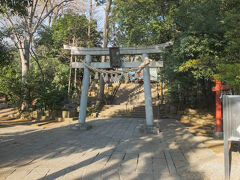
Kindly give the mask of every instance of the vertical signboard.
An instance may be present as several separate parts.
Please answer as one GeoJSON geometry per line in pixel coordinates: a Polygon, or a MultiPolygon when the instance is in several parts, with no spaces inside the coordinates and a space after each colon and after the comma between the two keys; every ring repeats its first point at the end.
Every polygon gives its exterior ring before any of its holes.
{"type": "Polygon", "coordinates": [[[224,149],[225,169],[225,179],[228,180],[230,176],[229,159],[229,149],[232,141],[236,141],[240,142],[240,95],[224,95],[223,98],[223,115],[224,135],[224,149]]]}

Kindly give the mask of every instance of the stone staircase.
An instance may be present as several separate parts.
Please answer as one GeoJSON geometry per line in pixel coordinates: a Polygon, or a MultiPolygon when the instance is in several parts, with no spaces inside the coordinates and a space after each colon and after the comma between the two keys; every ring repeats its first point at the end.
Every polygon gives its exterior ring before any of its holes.
{"type": "Polygon", "coordinates": [[[4,107],[2,108],[0,108],[0,119],[2,120],[6,120],[7,122],[7,120],[12,118],[18,115],[18,110],[14,108],[4,107]]]}
{"type": "MultiPolygon", "coordinates": [[[[112,105],[107,105],[103,106],[102,110],[97,114],[97,117],[103,117],[101,118],[112,117],[128,117],[145,118],[145,105],[144,88],[143,84],[122,84],[119,89],[112,105]]],[[[158,88],[156,84],[152,84],[152,96],[153,110],[154,118],[158,118],[160,116],[159,105],[158,107],[159,102],[158,95],[158,88]]]]}
{"type": "Polygon", "coordinates": [[[22,120],[19,118],[19,114],[17,109],[13,108],[9,108],[6,104],[2,103],[0,103],[0,127],[2,127],[14,125],[18,125],[22,124],[22,120]]]}
{"type": "MultiPolygon", "coordinates": [[[[141,118],[145,118],[145,106],[139,106],[133,107],[135,106],[117,105],[105,105],[102,110],[98,115],[98,117],[126,117],[141,118]]],[[[158,118],[160,113],[159,112],[159,107],[157,106],[153,106],[153,112],[154,118],[158,118]]]]}

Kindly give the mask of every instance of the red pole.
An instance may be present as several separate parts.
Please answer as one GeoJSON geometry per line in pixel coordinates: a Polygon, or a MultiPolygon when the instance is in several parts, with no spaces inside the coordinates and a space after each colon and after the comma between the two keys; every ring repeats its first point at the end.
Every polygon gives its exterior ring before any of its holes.
{"type": "Polygon", "coordinates": [[[217,80],[216,81],[216,132],[223,132],[222,129],[221,113],[221,98],[220,100],[221,92],[221,81],[217,80]]]}

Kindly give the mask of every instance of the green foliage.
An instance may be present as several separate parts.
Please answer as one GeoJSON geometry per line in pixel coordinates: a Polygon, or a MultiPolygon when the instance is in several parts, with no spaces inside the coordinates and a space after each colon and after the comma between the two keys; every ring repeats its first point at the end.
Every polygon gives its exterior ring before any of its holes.
{"type": "Polygon", "coordinates": [[[4,38],[8,37],[6,36],[6,32],[3,30],[1,30],[0,33],[0,67],[4,67],[2,66],[7,65],[13,60],[13,52],[12,54],[13,49],[10,47],[6,41],[4,41],[4,38]]]}
{"type": "Polygon", "coordinates": [[[89,40],[88,35],[88,20],[85,15],[77,15],[70,13],[69,14],[65,14],[62,18],[60,18],[53,24],[52,31],[52,37],[54,40],[54,44],[56,48],[61,47],[62,47],[62,44],[66,44],[84,47],[90,46],[97,45],[96,43],[98,43],[99,34],[96,30],[96,21],[91,22],[91,37],[89,40]]]}
{"type": "MultiPolygon", "coordinates": [[[[174,38],[175,43],[171,51],[166,54],[166,58],[164,74],[169,81],[168,87],[170,88],[169,95],[171,100],[176,98],[175,94],[179,94],[177,105],[181,102],[187,106],[190,106],[203,104],[203,102],[211,103],[212,95],[211,88],[213,84],[211,81],[213,77],[219,78],[223,81],[232,85],[235,87],[239,85],[237,80],[238,72],[233,70],[230,74],[229,72],[233,66],[224,64],[225,63],[230,63],[230,53],[235,48],[228,45],[230,43],[229,39],[233,37],[229,31],[230,30],[225,23],[227,17],[225,11],[230,11],[225,6],[227,2],[215,0],[203,0],[199,1],[191,0],[190,1],[186,1],[177,6],[174,12],[174,19],[176,31],[174,38]],[[177,89],[175,86],[180,85],[177,89]]],[[[237,39],[232,39],[233,41],[237,41],[237,39]]]]}
{"type": "Polygon", "coordinates": [[[32,0],[0,0],[0,13],[9,12],[13,14],[16,14],[24,16],[26,13],[26,6],[30,3],[32,3],[32,0]]]}
{"type": "Polygon", "coordinates": [[[37,98],[37,101],[35,105],[35,108],[40,109],[54,110],[58,110],[62,108],[66,99],[67,93],[67,89],[62,89],[57,88],[58,84],[51,82],[43,82],[39,87],[39,98],[37,98]]]}
{"type": "Polygon", "coordinates": [[[179,6],[176,11],[175,16],[176,29],[179,31],[184,32],[190,32],[194,34],[195,33],[205,35],[203,34],[208,34],[213,36],[214,37],[219,37],[219,35],[224,33],[224,29],[221,23],[223,19],[222,13],[221,11],[222,1],[216,0],[191,0],[187,1],[183,1],[179,6]]]}
{"type": "Polygon", "coordinates": [[[240,64],[220,64],[217,66],[217,70],[218,72],[219,73],[215,74],[215,78],[216,78],[227,84],[231,85],[232,86],[239,92],[240,92],[240,64]]]}
{"type": "Polygon", "coordinates": [[[70,14],[65,14],[63,18],[58,19],[56,23],[54,24],[53,25],[53,39],[55,40],[55,44],[56,46],[61,45],[64,43],[70,44],[74,44],[76,42],[74,42],[77,37],[82,42],[79,42],[79,43],[86,46],[86,44],[85,44],[88,38],[87,33],[88,21],[86,17],[84,16],[74,16],[70,14]]]}
{"type": "Polygon", "coordinates": [[[90,47],[94,46],[96,47],[100,45],[100,33],[96,31],[97,25],[96,21],[92,21],[91,26],[91,36],[89,40],[88,35],[88,20],[85,15],[77,15],[70,12],[68,13],[58,19],[54,23],[52,27],[42,27],[38,32],[39,37],[36,40],[37,53],[42,57],[55,58],[60,58],[62,62],[67,63],[69,59],[69,52],[62,49],[64,44],[83,47],[90,47]]]}
{"type": "Polygon", "coordinates": [[[181,44],[185,43],[185,45],[182,49],[186,55],[184,60],[179,69],[181,71],[188,71],[194,74],[195,78],[202,78],[211,79],[212,77],[219,78],[224,82],[231,85],[236,89],[240,89],[240,86],[238,78],[239,74],[238,68],[240,49],[239,51],[240,41],[240,29],[238,24],[240,20],[239,16],[240,4],[238,0],[222,1],[211,0],[211,1],[192,2],[183,4],[182,8],[180,7],[178,13],[188,12],[188,16],[181,16],[177,15],[177,22],[179,25],[180,35],[176,38],[181,40],[181,44]],[[192,42],[188,40],[192,38],[192,42]],[[186,34],[183,36],[180,34],[186,34]],[[185,40],[187,36],[187,42],[185,40]],[[197,59],[194,61],[191,59],[197,59]]]}
{"type": "Polygon", "coordinates": [[[226,29],[224,36],[227,42],[224,52],[225,55],[223,59],[222,60],[223,63],[238,63],[240,62],[239,57],[240,51],[239,46],[240,48],[240,25],[239,27],[240,18],[239,14],[240,8],[240,2],[237,0],[228,0],[230,1],[226,1],[225,8],[224,18],[222,23],[226,29]]]}
{"type": "Polygon", "coordinates": [[[167,98],[169,103],[176,105],[180,109],[184,109],[185,107],[198,108],[205,108],[211,105],[212,95],[211,88],[212,82],[206,79],[206,75],[201,73],[194,73],[197,72],[194,68],[198,67],[199,60],[189,60],[188,62],[184,62],[184,54],[179,54],[180,48],[174,48],[170,51],[165,53],[163,58],[165,59],[163,68],[161,72],[162,77],[167,84],[168,92],[167,98]],[[193,73],[188,69],[192,69],[193,73]]]}
{"type": "Polygon", "coordinates": [[[13,58],[11,47],[10,49],[5,43],[1,43],[0,41],[0,66],[3,66],[9,64],[13,58]]]}
{"type": "Polygon", "coordinates": [[[23,90],[22,92],[23,86],[23,82],[22,84],[20,73],[17,73],[14,68],[13,68],[10,66],[6,66],[1,68],[0,81],[0,93],[7,95],[8,99],[8,103],[11,105],[14,105],[14,107],[18,107],[20,110],[21,105],[23,101],[23,90]]]}
{"type": "Polygon", "coordinates": [[[61,109],[63,106],[67,96],[67,91],[66,87],[68,74],[69,70],[67,65],[62,64],[57,58],[49,58],[46,63],[46,59],[41,59],[40,62],[45,77],[43,82],[41,75],[38,69],[36,62],[31,63],[31,68],[27,76],[27,81],[24,83],[22,82],[21,77],[20,69],[18,63],[18,59],[16,56],[15,60],[8,65],[1,67],[0,82],[0,93],[7,95],[9,104],[20,109],[23,102],[28,102],[28,110],[37,109],[43,109],[54,110],[61,109]]]}
{"type": "Polygon", "coordinates": [[[38,38],[36,38],[35,43],[38,48],[38,54],[40,54],[42,56],[46,55],[47,56],[56,56],[58,53],[57,49],[55,48],[54,47],[53,31],[51,27],[46,27],[42,26],[42,27],[38,32],[38,38]]]}
{"type": "Polygon", "coordinates": [[[173,31],[172,32],[173,26],[173,19],[167,14],[172,11],[171,6],[175,1],[167,0],[131,0],[129,1],[115,0],[112,13],[112,27],[114,32],[117,37],[118,43],[121,45],[142,45],[157,44],[168,41],[171,39],[173,31]]]}
{"type": "MultiPolygon", "coordinates": [[[[8,103],[15,107],[21,108],[23,102],[27,102],[28,106],[26,110],[39,109],[45,109],[52,110],[61,109],[68,99],[67,86],[68,88],[69,65],[70,56],[68,51],[63,50],[63,44],[86,47],[91,46],[100,46],[100,34],[97,30],[97,22],[93,20],[91,24],[91,35],[89,39],[88,34],[88,20],[85,15],[80,15],[70,12],[57,19],[51,27],[41,26],[43,27],[36,32],[37,36],[34,37],[34,46],[33,48],[37,54],[31,52],[32,56],[31,59],[31,63],[28,74],[26,77],[26,82],[23,84],[21,77],[21,69],[19,61],[20,59],[16,49],[12,50],[4,44],[0,42],[0,93],[8,96],[8,103]]],[[[2,39],[6,37],[1,34],[0,35],[0,41],[3,42],[2,39]]],[[[21,31],[21,27],[18,26],[16,21],[16,27],[21,31]]],[[[19,1],[11,1],[14,3],[19,1]]],[[[27,3],[31,1],[23,1],[27,3]]],[[[78,80],[80,74],[78,72],[78,80]]],[[[8,38],[11,36],[8,33],[8,38]]]]}
{"type": "Polygon", "coordinates": [[[137,0],[125,1],[115,0],[112,14],[113,20],[112,27],[114,32],[116,32],[119,45],[151,45],[173,40],[174,44],[172,48],[163,55],[164,63],[164,67],[162,70],[162,77],[166,81],[169,91],[169,101],[174,104],[182,104],[179,106],[195,106],[200,103],[205,105],[209,104],[212,96],[211,88],[212,84],[211,79],[217,71],[216,66],[223,61],[224,53],[227,42],[224,36],[226,28],[223,24],[224,17],[223,10],[223,1],[213,0],[194,0],[184,1],[158,0],[137,0]]]}
{"type": "Polygon", "coordinates": [[[209,78],[213,77],[213,72],[212,68],[207,65],[203,65],[200,60],[188,60],[188,61],[182,64],[179,68],[179,70],[180,72],[189,71],[193,74],[195,79],[211,79],[209,78]]]}
{"type": "MultiPolygon", "coordinates": [[[[70,56],[68,51],[63,50],[63,45],[66,44],[68,45],[85,47],[92,46],[99,46],[100,42],[100,33],[96,29],[96,21],[92,21],[91,26],[91,38],[88,37],[88,20],[85,15],[79,15],[69,12],[55,21],[52,27],[44,27],[38,32],[39,36],[36,40],[36,45],[37,49],[38,59],[43,70],[44,77],[45,81],[42,88],[46,87],[44,92],[41,96],[37,102],[37,106],[44,107],[49,109],[61,107],[68,97],[67,90],[68,85],[69,65],[70,56]]],[[[35,62],[34,68],[36,72],[39,71],[37,66],[35,62]]],[[[79,72],[77,79],[81,79],[79,72]]],[[[77,90],[71,89],[75,91],[77,90]]]]}

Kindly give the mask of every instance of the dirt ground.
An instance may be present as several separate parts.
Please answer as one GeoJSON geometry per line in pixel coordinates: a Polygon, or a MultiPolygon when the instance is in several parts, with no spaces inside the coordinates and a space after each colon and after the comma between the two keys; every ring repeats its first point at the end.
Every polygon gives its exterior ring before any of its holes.
{"type": "Polygon", "coordinates": [[[212,113],[202,111],[198,111],[193,109],[187,109],[184,113],[180,118],[180,122],[184,124],[187,129],[193,134],[197,136],[201,136],[203,139],[203,143],[214,152],[220,155],[223,155],[224,151],[224,143],[222,139],[215,138],[214,135],[216,127],[216,122],[214,114],[212,113]]]}
{"type": "MultiPolygon", "coordinates": [[[[16,109],[7,107],[6,106],[2,108],[0,106],[0,128],[3,127],[7,127],[23,125],[35,126],[36,127],[43,128],[54,125],[61,122],[59,122],[54,120],[38,120],[40,121],[35,120],[27,119],[23,117],[21,117],[16,109]]],[[[1,103],[0,104],[0,105],[4,106],[1,103]]]]}

